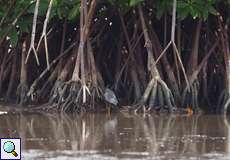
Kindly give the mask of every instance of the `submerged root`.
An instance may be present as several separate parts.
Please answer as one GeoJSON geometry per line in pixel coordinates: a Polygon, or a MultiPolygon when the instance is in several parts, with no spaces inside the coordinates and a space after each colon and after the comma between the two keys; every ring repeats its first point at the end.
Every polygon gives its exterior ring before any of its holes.
{"type": "Polygon", "coordinates": [[[25,105],[28,101],[27,93],[28,91],[28,86],[25,84],[19,84],[19,86],[18,86],[16,94],[17,98],[17,104],[21,105],[25,105]]]}
{"type": "Polygon", "coordinates": [[[230,95],[228,91],[226,90],[224,90],[221,94],[218,101],[218,106],[217,111],[223,113],[227,113],[228,109],[229,111],[230,103],[230,95]]]}
{"type": "Polygon", "coordinates": [[[183,92],[182,99],[182,106],[188,108],[186,107],[190,108],[195,111],[199,111],[200,110],[199,105],[198,99],[199,87],[199,82],[200,81],[196,80],[190,85],[190,88],[186,87],[183,92]]]}
{"type": "Polygon", "coordinates": [[[134,111],[137,111],[142,108],[143,109],[149,111],[152,109],[157,110],[167,110],[168,112],[172,112],[175,106],[174,98],[170,90],[165,83],[165,82],[160,79],[152,79],[149,83],[145,91],[139,104],[138,105],[139,107],[134,111]]]}

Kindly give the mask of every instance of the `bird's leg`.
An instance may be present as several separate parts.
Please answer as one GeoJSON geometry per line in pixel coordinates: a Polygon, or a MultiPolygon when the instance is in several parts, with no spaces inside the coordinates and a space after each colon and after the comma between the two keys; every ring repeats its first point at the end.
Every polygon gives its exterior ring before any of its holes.
{"type": "Polygon", "coordinates": [[[108,108],[107,111],[108,117],[112,116],[111,115],[111,106],[109,105],[108,104],[106,108],[108,108]]]}

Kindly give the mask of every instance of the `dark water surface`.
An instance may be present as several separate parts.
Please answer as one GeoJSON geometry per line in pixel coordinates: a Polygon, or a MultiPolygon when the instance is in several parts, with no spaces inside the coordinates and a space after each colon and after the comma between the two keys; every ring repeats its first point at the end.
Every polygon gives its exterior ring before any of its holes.
{"type": "Polygon", "coordinates": [[[230,116],[228,122],[228,116],[212,115],[195,115],[191,117],[175,115],[158,115],[154,114],[148,115],[137,115],[122,113],[109,115],[103,114],[86,114],[82,115],[72,114],[38,114],[19,113],[15,114],[0,112],[0,137],[22,137],[22,153],[23,159],[58,159],[62,160],[69,159],[89,160],[94,159],[98,160],[133,159],[147,159],[160,160],[169,159],[182,160],[205,159],[222,159],[230,159],[230,116]]]}

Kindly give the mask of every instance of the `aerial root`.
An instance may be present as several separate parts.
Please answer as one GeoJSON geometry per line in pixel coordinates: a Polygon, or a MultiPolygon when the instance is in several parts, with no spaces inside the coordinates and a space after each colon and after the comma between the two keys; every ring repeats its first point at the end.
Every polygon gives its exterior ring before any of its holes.
{"type": "Polygon", "coordinates": [[[46,81],[42,88],[38,91],[37,99],[43,101],[45,101],[49,99],[49,95],[52,95],[50,93],[50,89],[52,92],[51,88],[52,90],[53,81],[47,80],[49,81],[46,81]]]}
{"type": "Polygon", "coordinates": [[[46,15],[45,21],[44,22],[42,34],[38,43],[37,49],[37,51],[40,45],[42,40],[44,39],[45,49],[45,53],[47,66],[48,70],[50,69],[49,58],[48,48],[47,39],[47,32],[46,34],[47,26],[48,22],[52,6],[53,2],[53,0],[50,0],[46,15]]]}
{"type": "Polygon", "coordinates": [[[40,0],[37,0],[36,3],[34,11],[33,23],[31,35],[31,40],[30,45],[26,58],[25,63],[27,63],[29,57],[31,52],[34,52],[35,58],[38,65],[40,65],[37,53],[35,47],[35,42],[36,26],[37,24],[38,10],[40,2],[40,0]]]}
{"type": "Polygon", "coordinates": [[[156,100],[157,92],[157,83],[155,83],[152,90],[149,102],[149,107],[152,107],[150,108],[154,107],[154,104],[156,100]]]}
{"type": "Polygon", "coordinates": [[[149,83],[144,93],[140,102],[135,110],[135,112],[139,112],[141,108],[144,111],[149,111],[153,109],[156,110],[167,110],[168,112],[172,112],[175,106],[174,98],[170,90],[165,83],[165,82],[160,79],[152,79],[149,83]]]}
{"type": "Polygon", "coordinates": [[[95,101],[98,99],[102,99],[103,91],[102,87],[97,86],[93,86],[87,87],[89,86],[84,85],[79,81],[71,81],[65,82],[57,81],[54,86],[51,92],[50,101],[49,99],[49,104],[56,104],[56,105],[60,111],[66,112],[71,110],[79,112],[85,111],[88,106],[92,106],[94,110],[95,101]]]}
{"type": "Polygon", "coordinates": [[[90,104],[89,106],[91,106],[93,110],[94,108],[95,110],[95,106],[96,100],[101,99],[103,99],[103,88],[96,85],[97,86],[94,86],[90,87],[91,96],[90,97],[90,102],[89,100],[90,104]]]}
{"type": "Polygon", "coordinates": [[[86,100],[87,92],[90,96],[90,92],[88,87],[84,84],[85,85],[82,85],[83,99],[83,103],[86,103],[86,100]]]}
{"type": "Polygon", "coordinates": [[[51,92],[49,100],[48,104],[49,102],[49,104],[60,103],[57,101],[61,98],[58,98],[63,96],[62,93],[64,90],[64,84],[66,83],[59,80],[57,80],[54,85],[54,86],[51,91],[50,94],[51,92]]]}
{"type": "Polygon", "coordinates": [[[65,112],[69,110],[76,110],[76,111],[80,108],[79,104],[80,100],[80,95],[83,89],[82,85],[81,85],[80,81],[75,82],[71,81],[66,83],[65,83],[62,90],[61,89],[61,93],[58,99],[58,106],[61,111],[65,112]]]}
{"type": "Polygon", "coordinates": [[[197,109],[197,111],[201,109],[199,109],[198,96],[199,90],[200,86],[199,88],[200,85],[198,80],[196,80],[191,84],[190,85],[190,89],[187,87],[184,89],[182,97],[182,106],[191,108],[196,111],[197,109]]]}
{"type": "Polygon", "coordinates": [[[227,113],[228,109],[230,106],[230,95],[228,91],[226,90],[224,90],[221,94],[218,101],[218,108],[221,113],[227,113]]]}
{"type": "Polygon", "coordinates": [[[27,103],[28,99],[27,94],[28,90],[28,86],[25,84],[19,84],[19,85],[16,92],[17,100],[17,104],[21,105],[25,105],[27,103]]]}

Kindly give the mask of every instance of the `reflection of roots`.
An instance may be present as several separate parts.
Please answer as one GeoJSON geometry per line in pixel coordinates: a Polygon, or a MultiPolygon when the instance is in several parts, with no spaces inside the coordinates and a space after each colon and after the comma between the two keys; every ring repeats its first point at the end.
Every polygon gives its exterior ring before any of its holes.
{"type": "Polygon", "coordinates": [[[165,83],[165,82],[160,79],[152,79],[149,83],[145,91],[140,103],[140,106],[145,106],[145,105],[149,107],[149,110],[153,108],[158,110],[159,109],[166,109],[171,112],[175,105],[173,96],[170,90],[165,83]]]}
{"type": "Polygon", "coordinates": [[[88,88],[87,86],[83,86],[80,82],[81,81],[73,82],[74,81],[64,83],[64,82],[57,81],[52,91],[52,95],[49,102],[52,104],[52,103],[56,103],[60,110],[64,111],[65,112],[70,111],[74,111],[81,112],[90,109],[88,106],[94,106],[95,102],[96,99],[101,98],[102,92],[100,88],[98,87],[92,87],[88,88]]]}
{"type": "Polygon", "coordinates": [[[193,109],[195,110],[199,110],[198,96],[199,88],[199,81],[197,80],[196,79],[190,87],[190,91],[188,87],[185,88],[183,92],[182,101],[182,106],[188,107],[193,109]]]}
{"type": "Polygon", "coordinates": [[[18,86],[16,94],[17,94],[17,104],[21,105],[25,105],[27,103],[28,99],[27,94],[28,90],[28,86],[25,84],[19,84],[19,86],[18,86]]]}
{"type": "Polygon", "coordinates": [[[226,90],[224,90],[221,94],[218,101],[218,106],[220,107],[218,107],[220,110],[220,112],[225,113],[227,112],[230,105],[230,95],[228,91],[226,90]]]}

